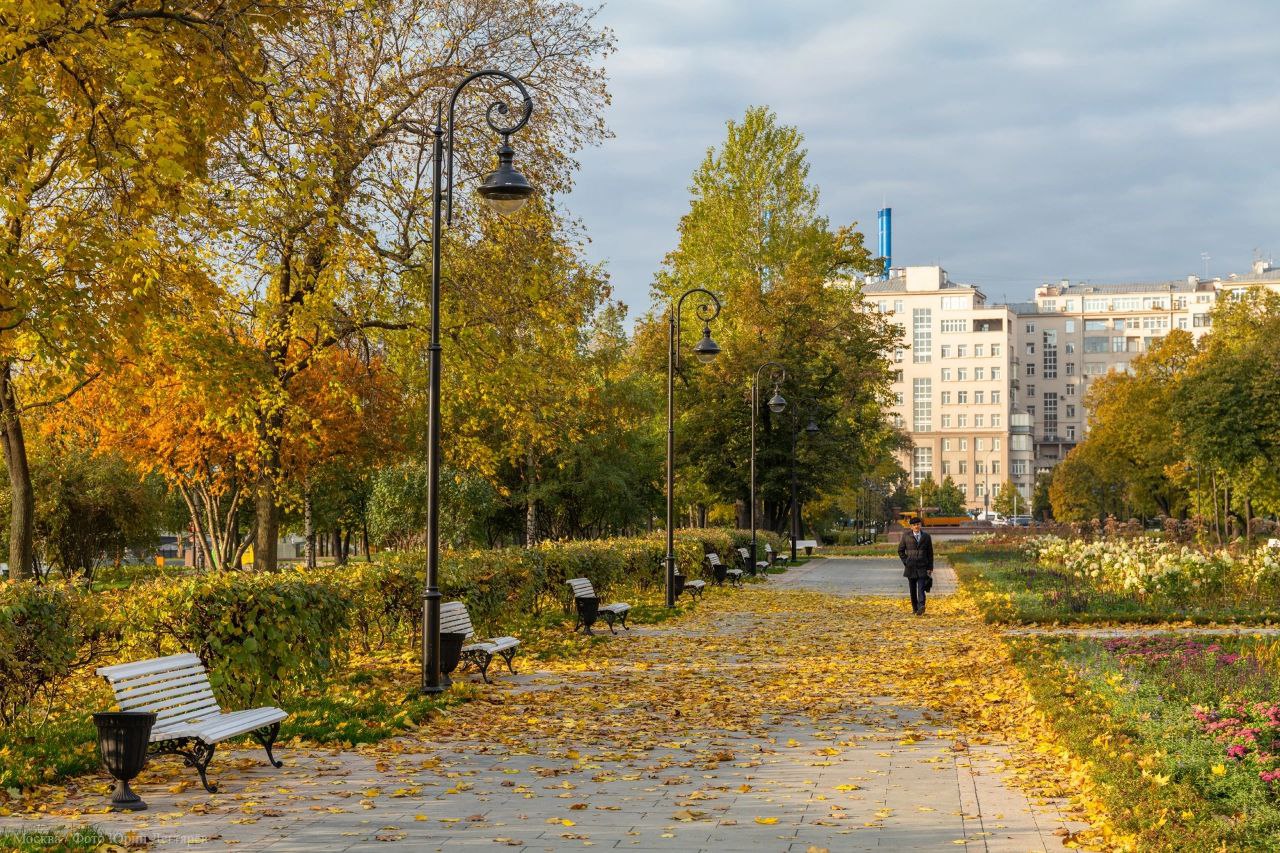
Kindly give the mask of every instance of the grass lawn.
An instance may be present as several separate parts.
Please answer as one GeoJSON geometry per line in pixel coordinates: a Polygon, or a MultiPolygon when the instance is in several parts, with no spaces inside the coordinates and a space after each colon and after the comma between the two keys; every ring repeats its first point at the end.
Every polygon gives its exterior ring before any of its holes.
{"type": "Polygon", "coordinates": [[[1269,620],[1280,621],[1280,601],[1270,600],[1243,601],[1215,599],[1205,596],[1183,601],[1148,599],[1099,592],[1059,572],[1036,566],[1017,546],[967,545],[948,549],[948,559],[981,608],[986,621],[1009,623],[1161,623],[1165,622],[1220,623],[1259,623],[1269,620]]]}
{"type": "Polygon", "coordinates": [[[1029,638],[1011,641],[1014,660],[1027,677],[1032,693],[1065,747],[1087,762],[1099,796],[1122,832],[1132,836],[1137,850],[1275,850],[1280,836],[1280,780],[1280,756],[1280,712],[1275,703],[1280,682],[1275,643],[1255,637],[1223,641],[1164,636],[1110,640],[1029,638]]]}
{"type": "Polygon", "coordinates": [[[112,843],[112,839],[92,827],[84,827],[73,829],[44,829],[19,833],[0,833],[0,850],[16,853],[92,853],[112,843]]]}

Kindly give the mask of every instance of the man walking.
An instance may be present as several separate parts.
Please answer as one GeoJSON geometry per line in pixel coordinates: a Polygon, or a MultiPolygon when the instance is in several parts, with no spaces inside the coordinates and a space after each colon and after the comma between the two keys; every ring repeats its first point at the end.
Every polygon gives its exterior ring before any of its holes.
{"type": "Polygon", "coordinates": [[[931,586],[929,580],[934,568],[934,555],[932,541],[930,535],[923,531],[920,517],[916,516],[911,522],[910,532],[900,539],[898,554],[904,565],[904,575],[908,580],[911,601],[914,613],[918,616],[924,615],[925,607],[926,586],[931,586]]]}

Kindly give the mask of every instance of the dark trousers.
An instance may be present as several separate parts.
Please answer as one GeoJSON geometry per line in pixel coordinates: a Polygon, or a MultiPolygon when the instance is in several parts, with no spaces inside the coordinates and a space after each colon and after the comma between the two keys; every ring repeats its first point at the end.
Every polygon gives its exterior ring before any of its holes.
{"type": "Polygon", "coordinates": [[[919,611],[924,608],[926,595],[925,588],[927,578],[921,577],[919,578],[908,578],[911,602],[914,611],[919,611]]]}

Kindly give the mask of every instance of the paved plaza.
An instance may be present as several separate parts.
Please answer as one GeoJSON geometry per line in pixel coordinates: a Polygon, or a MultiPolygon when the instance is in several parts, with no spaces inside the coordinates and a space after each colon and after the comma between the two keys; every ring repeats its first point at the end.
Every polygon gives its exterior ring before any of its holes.
{"type": "MultiPolygon", "coordinates": [[[[6,829],[89,823],[111,833],[131,832],[161,850],[367,851],[493,849],[552,851],[596,848],[647,851],[1055,850],[1084,825],[1067,820],[1060,800],[1026,794],[1010,782],[1010,750],[997,738],[960,734],[939,711],[888,698],[893,682],[882,681],[883,695],[860,695],[847,680],[797,657],[795,650],[840,643],[871,661],[907,631],[942,631],[933,622],[909,616],[900,565],[892,558],[819,559],[741,591],[715,591],[688,617],[611,638],[592,666],[523,662],[522,675],[504,678],[421,734],[358,750],[282,749],[285,768],[274,771],[248,748],[218,757],[212,771],[221,791],[209,796],[180,767],[136,786],[151,810],[129,815],[87,813],[72,821],[36,816],[3,818],[6,829]],[[788,607],[758,608],[761,601],[813,605],[861,595],[886,616],[882,629],[844,640],[838,625],[794,617],[788,607]],[[746,717],[733,687],[764,673],[775,679],[778,696],[751,697],[761,713],[746,717]],[[501,737],[467,738],[491,710],[508,721],[501,737]],[[637,691],[642,679],[656,684],[652,694],[637,691]],[[792,652],[779,655],[784,634],[792,652]]],[[[100,808],[105,781],[71,793],[68,803],[100,808]]],[[[935,606],[955,587],[950,569],[939,569],[935,606]]]]}

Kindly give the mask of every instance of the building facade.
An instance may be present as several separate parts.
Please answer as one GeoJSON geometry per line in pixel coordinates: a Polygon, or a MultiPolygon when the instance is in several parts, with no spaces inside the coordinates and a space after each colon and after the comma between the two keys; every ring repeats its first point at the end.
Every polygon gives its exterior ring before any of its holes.
{"type": "Polygon", "coordinates": [[[1101,284],[1061,282],[1039,286],[1031,303],[991,304],[977,285],[953,283],[940,266],[894,268],[886,279],[864,282],[864,297],[902,329],[905,348],[894,353],[894,422],[912,435],[912,450],[900,460],[915,486],[929,476],[939,483],[949,475],[965,495],[970,509],[983,509],[1002,483],[1012,480],[1029,503],[1037,475],[1055,466],[1083,438],[1087,425],[1084,397],[1089,382],[1114,370],[1127,370],[1132,360],[1173,329],[1185,329],[1198,338],[1209,332],[1216,302],[1261,287],[1280,292],[1280,271],[1266,261],[1257,261],[1251,273],[1210,280],[1190,276],[1184,280],[1157,283],[1101,284]]]}

